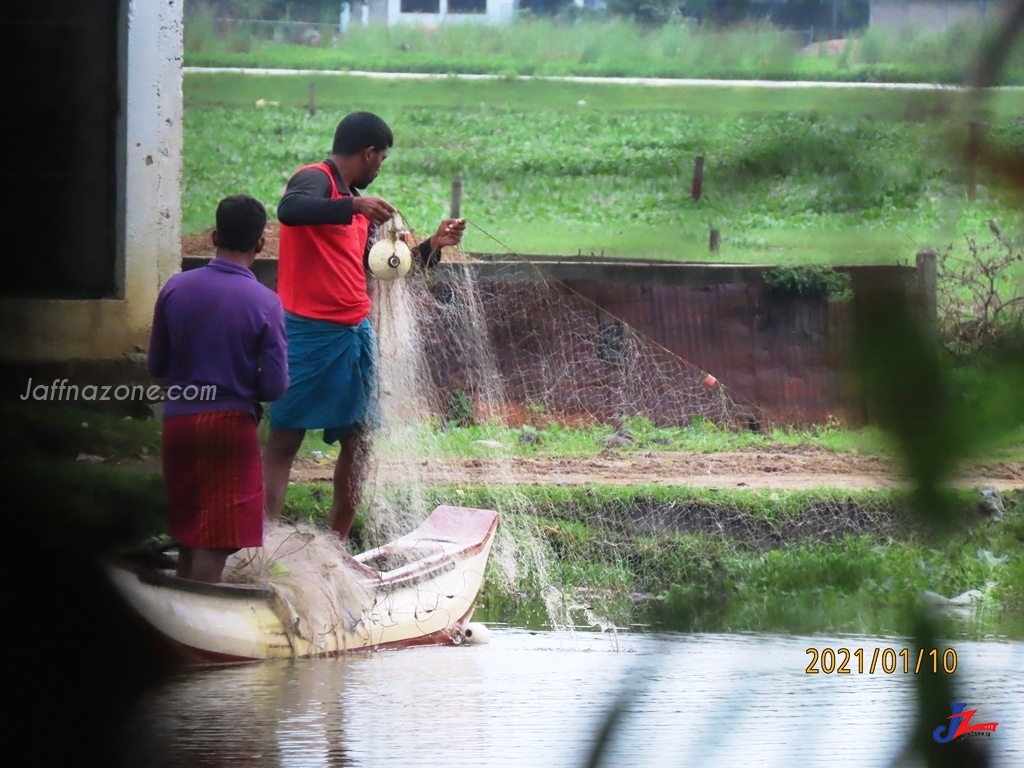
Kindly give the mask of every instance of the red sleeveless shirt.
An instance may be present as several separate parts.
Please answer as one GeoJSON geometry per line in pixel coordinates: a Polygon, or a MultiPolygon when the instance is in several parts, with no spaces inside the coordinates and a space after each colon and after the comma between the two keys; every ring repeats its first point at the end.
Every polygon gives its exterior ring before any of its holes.
{"type": "MultiPolygon", "coordinates": [[[[306,318],[324,320],[352,326],[357,325],[369,316],[371,303],[368,295],[364,259],[370,221],[360,214],[353,214],[351,225],[331,224],[293,226],[281,225],[280,230],[277,292],[286,311],[306,318]]],[[[300,171],[315,168],[325,173],[331,181],[331,199],[351,196],[346,192],[339,191],[331,169],[325,162],[304,166],[300,171]]]]}

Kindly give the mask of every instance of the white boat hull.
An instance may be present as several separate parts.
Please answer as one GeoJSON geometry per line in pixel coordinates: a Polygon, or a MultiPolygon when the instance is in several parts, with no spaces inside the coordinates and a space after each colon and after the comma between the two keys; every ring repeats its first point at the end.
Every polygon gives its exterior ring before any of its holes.
{"type": "Polygon", "coordinates": [[[264,587],[229,584],[205,584],[178,578],[166,572],[118,564],[108,566],[112,581],[133,609],[180,657],[193,662],[230,662],[332,655],[359,650],[461,642],[479,593],[497,524],[497,512],[441,505],[416,530],[384,546],[357,556],[352,564],[359,593],[367,596],[360,606],[325,632],[302,632],[296,619],[275,591],[264,587]],[[374,565],[390,559],[407,563],[388,571],[374,570],[374,565]]]}

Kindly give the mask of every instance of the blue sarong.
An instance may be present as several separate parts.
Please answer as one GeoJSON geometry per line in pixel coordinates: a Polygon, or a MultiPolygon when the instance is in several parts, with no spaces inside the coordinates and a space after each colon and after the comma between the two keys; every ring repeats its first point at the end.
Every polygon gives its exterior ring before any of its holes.
{"type": "Polygon", "coordinates": [[[357,326],[347,326],[332,322],[305,318],[285,312],[290,384],[283,397],[270,405],[270,425],[272,429],[324,429],[324,442],[330,444],[345,438],[354,427],[377,428],[380,423],[377,399],[376,370],[377,347],[375,333],[368,319],[357,326]]]}

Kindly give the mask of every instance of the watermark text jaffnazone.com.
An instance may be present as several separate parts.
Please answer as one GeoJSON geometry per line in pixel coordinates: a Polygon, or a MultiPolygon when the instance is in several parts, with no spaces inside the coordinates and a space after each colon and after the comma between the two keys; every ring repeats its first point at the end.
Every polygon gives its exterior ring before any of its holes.
{"type": "Polygon", "coordinates": [[[140,384],[101,385],[91,384],[82,385],[72,384],[66,379],[54,380],[52,384],[37,384],[33,386],[33,380],[29,377],[25,393],[19,396],[19,400],[54,401],[128,401],[159,402],[164,400],[211,401],[216,399],[216,385],[172,385],[166,389],[156,384],[147,386],[140,384]]]}

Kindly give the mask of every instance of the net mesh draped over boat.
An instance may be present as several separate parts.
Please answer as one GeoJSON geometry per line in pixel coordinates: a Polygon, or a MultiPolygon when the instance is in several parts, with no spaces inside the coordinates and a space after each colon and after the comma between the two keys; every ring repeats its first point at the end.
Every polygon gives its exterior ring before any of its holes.
{"type": "Polygon", "coordinates": [[[354,563],[344,544],[336,535],[304,525],[282,524],[266,528],[263,549],[243,549],[230,557],[225,568],[225,582],[261,585],[274,592],[278,600],[282,620],[288,632],[310,642],[317,651],[330,651],[344,644],[344,633],[353,631],[369,612],[373,604],[374,594],[359,566],[354,563]]]}

